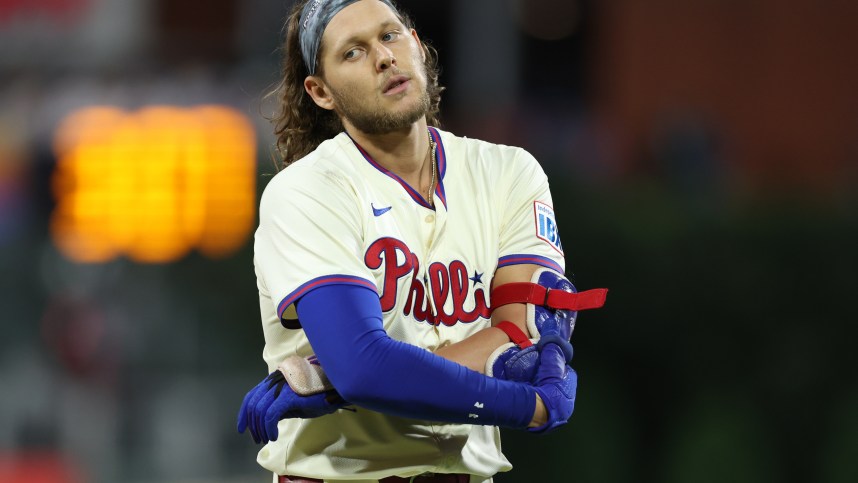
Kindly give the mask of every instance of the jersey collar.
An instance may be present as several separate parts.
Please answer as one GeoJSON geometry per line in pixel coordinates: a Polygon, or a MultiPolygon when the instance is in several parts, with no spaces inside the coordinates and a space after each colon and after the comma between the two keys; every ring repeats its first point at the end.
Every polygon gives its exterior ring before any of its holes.
{"type": "MultiPolygon", "coordinates": [[[[435,199],[443,204],[445,208],[447,207],[444,180],[447,165],[446,160],[446,153],[440,133],[437,129],[433,127],[428,128],[430,135],[436,143],[436,156],[438,175],[438,181],[435,188],[435,199]]],[[[349,136],[355,146],[367,162],[377,170],[399,183],[403,188],[415,202],[426,208],[434,211],[434,209],[422,195],[397,175],[382,166],[371,157],[368,152],[357,143],[354,139],[349,136]]]]}

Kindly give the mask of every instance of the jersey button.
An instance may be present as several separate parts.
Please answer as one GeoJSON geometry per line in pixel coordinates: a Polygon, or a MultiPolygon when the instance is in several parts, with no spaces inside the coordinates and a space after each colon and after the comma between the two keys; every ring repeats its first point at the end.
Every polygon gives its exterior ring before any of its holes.
{"type": "Polygon", "coordinates": [[[428,223],[433,223],[435,219],[435,215],[431,214],[430,214],[425,217],[425,222],[428,223]]]}

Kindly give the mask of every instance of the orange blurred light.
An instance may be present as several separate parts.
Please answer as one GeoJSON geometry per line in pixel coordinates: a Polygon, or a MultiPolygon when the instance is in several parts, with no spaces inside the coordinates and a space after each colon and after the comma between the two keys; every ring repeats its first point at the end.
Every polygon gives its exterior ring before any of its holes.
{"type": "Polygon", "coordinates": [[[221,106],[203,106],[192,108],[153,106],[131,113],[110,107],[90,107],[71,114],[62,122],[55,135],[54,146],[57,158],[52,185],[57,204],[51,220],[51,233],[56,246],[71,260],[87,263],[105,262],[122,255],[142,263],[162,263],[177,260],[195,248],[210,258],[230,255],[245,242],[251,230],[255,212],[255,138],[249,120],[237,111],[221,106]]]}

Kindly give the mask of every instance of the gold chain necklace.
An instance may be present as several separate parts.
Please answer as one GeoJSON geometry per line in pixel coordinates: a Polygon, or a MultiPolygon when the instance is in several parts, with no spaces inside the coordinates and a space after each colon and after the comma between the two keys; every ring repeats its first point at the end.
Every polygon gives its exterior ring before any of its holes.
{"type": "Polygon", "coordinates": [[[430,154],[430,161],[432,165],[432,176],[430,184],[429,189],[427,200],[430,206],[434,206],[433,201],[433,193],[434,191],[437,173],[436,160],[436,144],[433,139],[430,132],[429,134],[430,154]]]}

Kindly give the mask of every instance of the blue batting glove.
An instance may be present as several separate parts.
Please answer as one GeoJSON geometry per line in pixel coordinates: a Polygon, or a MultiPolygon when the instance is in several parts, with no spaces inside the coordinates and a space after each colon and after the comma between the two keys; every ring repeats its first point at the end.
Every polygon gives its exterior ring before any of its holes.
{"type": "Polygon", "coordinates": [[[277,426],[280,420],[288,418],[314,418],[335,412],[348,404],[337,392],[333,390],[307,396],[301,396],[295,393],[286,381],[280,370],[275,370],[245,396],[238,414],[237,431],[242,434],[248,428],[255,443],[267,443],[271,441],[276,441],[279,436],[277,426]]]}
{"type": "Polygon", "coordinates": [[[553,342],[540,343],[539,355],[539,366],[537,370],[534,385],[548,412],[548,422],[542,426],[534,428],[528,428],[528,431],[538,433],[548,433],[567,423],[573,412],[577,387],[577,375],[573,369],[567,365],[567,359],[566,354],[561,346],[553,342]]]}
{"type": "Polygon", "coordinates": [[[285,383],[285,379],[280,371],[276,370],[270,374],[261,382],[247,393],[243,401],[238,414],[237,431],[242,434],[246,429],[249,429],[254,442],[258,444],[262,441],[262,435],[258,421],[259,409],[264,414],[267,409],[267,405],[270,405],[285,383]]]}
{"type": "Polygon", "coordinates": [[[318,417],[333,413],[349,404],[334,390],[307,396],[301,396],[295,393],[287,384],[280,394],[268,408],[264,417],[264,435],[270,442],[278,439],[278,424],[280,420],[290,418],[300,418],[305,419],[318,417]]]}

